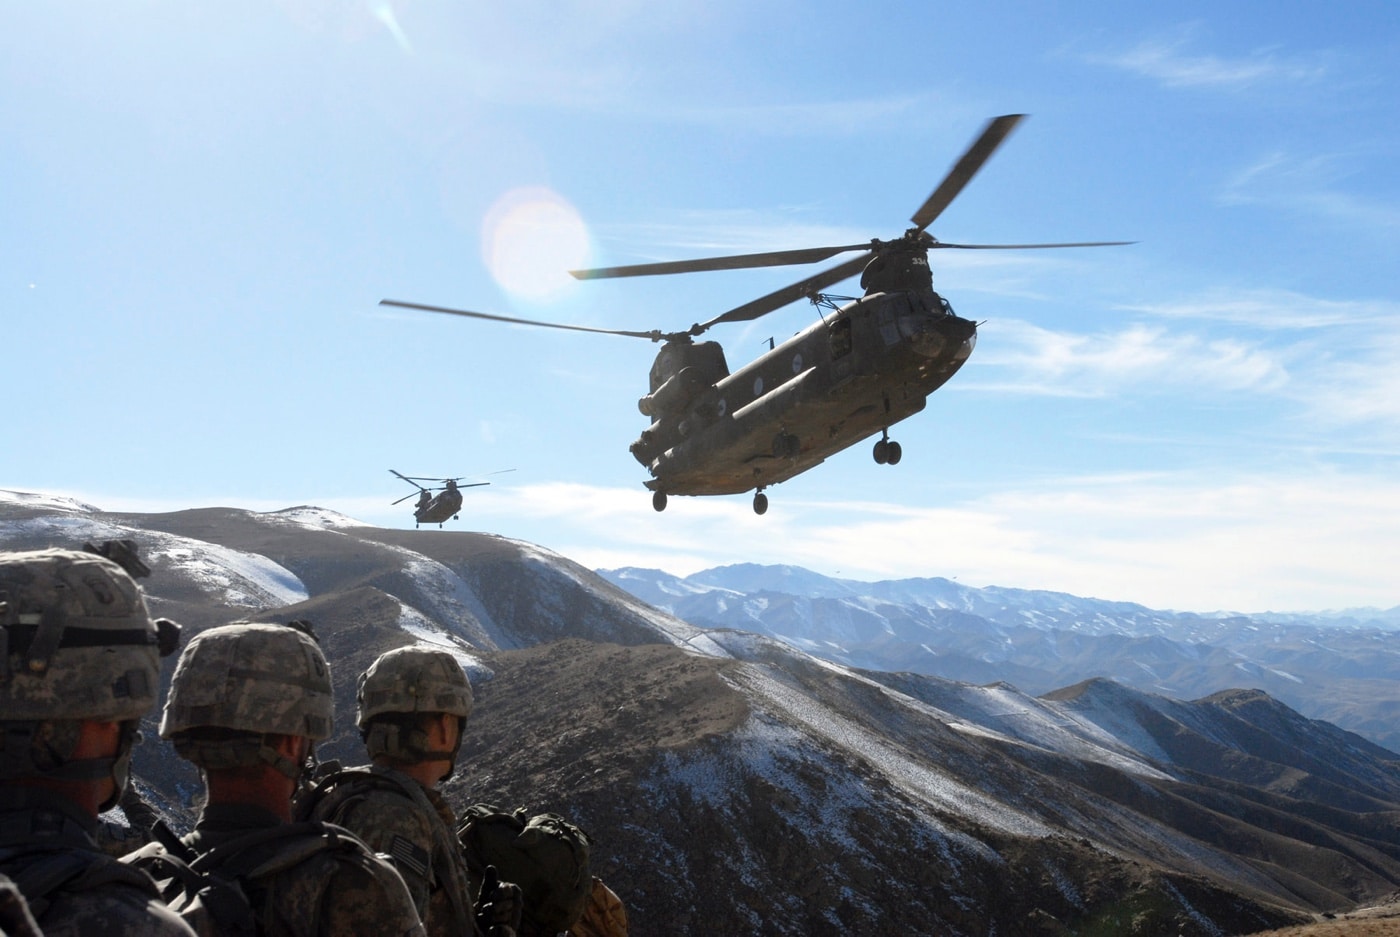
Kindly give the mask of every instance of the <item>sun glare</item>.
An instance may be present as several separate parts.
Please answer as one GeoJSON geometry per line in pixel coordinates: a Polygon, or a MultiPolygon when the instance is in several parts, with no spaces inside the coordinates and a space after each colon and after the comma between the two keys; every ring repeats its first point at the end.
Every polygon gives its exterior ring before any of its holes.
{"type": "Polygon", "coordinates": [[[575,282],[566,271],[584,266],[589,254],[589,238],[585,224],[573,206],[552,190],[542,187],[513,189],[498,199],[487,212],[483,223],[482,240],[485,263],[500,286],[515,297],[538,301],[554,297],[575,282]]]}

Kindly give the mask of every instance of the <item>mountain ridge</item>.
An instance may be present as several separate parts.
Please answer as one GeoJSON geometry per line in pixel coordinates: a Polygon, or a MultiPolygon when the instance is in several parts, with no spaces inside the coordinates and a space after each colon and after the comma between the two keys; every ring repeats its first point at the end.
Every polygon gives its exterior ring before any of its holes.
{"type": "Polygon", "coordinates": [[[703,628],[741,628],[781,639],[811,654],[853,666],[890,671],[905,670],[979,684],[1002,679],[1041,694],[1099,675],[1151,692],[1191,699],[1242,685],[1264,689],[1303,714],[1338,724],[1394,751],[1400,748],[1400,644],[1395,640],[1400,608],[1314,614],[1209,615],[1148,609],[1135,603],[1082,598],[1059,592],[966,586],[939,577],[871,582],[828,578],[801,568],[736,564],[681,577],[660,571],[630,567],[596,572],[653,605],[703,628]]]}

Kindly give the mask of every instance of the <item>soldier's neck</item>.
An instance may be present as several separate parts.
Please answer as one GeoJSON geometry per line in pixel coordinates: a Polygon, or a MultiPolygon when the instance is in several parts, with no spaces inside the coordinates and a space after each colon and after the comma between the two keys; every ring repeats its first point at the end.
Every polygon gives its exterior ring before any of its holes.
{"type": "Polygon", "coordinates": [[[292,822],[292,796],[295,790],[295,782],[270,766],[263,765],[256,771],[241,770],[234,772],[207,771],[206,778],[209,805],[247,805],[259,807],[275,814],[284,822],[292,822]]]}

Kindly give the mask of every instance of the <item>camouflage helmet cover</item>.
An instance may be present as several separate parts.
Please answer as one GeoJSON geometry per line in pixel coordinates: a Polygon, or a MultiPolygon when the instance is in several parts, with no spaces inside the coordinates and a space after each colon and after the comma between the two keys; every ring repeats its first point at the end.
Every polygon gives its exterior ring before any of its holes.
{"type": "Polygon", "coordinates": [[[332,686],[328,663],[314,637],[293,626],[262,623],[239,623],[209,629],[195,636],[184,649],[176,668],[158,732],[167,740],[176,734],[198,728],[217,728],[253,733],[298,736],[318,741],[330,736],[333,712],[332,686]]]}
{"type": "Polygon", "coordinates": [[[383,653],[360,678],[357,693],[357,725],[363,731],[373,717],[388,713],[450,713],[465,721],[472,711],[473,699],[470,684],[459,662],[445,650],[416,646],[407,646],[383,653]]]}
{"type": "Polygon", "coordinates": [[[114,562],[88,552],[54,549],[0,554],[0,719],[11,721],[81,720],[122,721],[139,719],[153,708],[159,696],[160,632],[131,576],[114,562]]]}

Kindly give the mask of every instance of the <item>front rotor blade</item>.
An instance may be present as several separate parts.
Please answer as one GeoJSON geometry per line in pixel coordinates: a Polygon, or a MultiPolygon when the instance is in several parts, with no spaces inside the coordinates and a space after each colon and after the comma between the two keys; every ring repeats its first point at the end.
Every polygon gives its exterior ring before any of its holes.
{"type": "Polygon", "coordinates": [[[684,273],[814,263],[851,250],[869,250],[870,243],[768,252],[664,262],[569,271],[572,276],[580,280],[684,273]]]}
{"type": "Polygon", "coordinates": [[[726,312],[704,323],[692,327],[689,334],[698,335],[716,324],[739,321],[750,321],[800,299],[808,298],[828,287],[857,273],[867,264],[873,255],[869,252],[796,283],[726,312]]]}
{"type": "Polygon", "coordinates": [[[1059,243],[1019,244],[960,244],[937,241],[927,246],[931,249],[938,248],[980,250],[1003,250],[1092,247],[1133,245],[1138,242],[1129,241],[1087,242],[1059,243]]]}
{"type": "Polygon", "coordinates": [[[384,305],[488,320],[508,323],[575,331],[643,338],[652,341],[660,341],[664,336],[660,331],[656,330],[646,332],[598,328],[518,318],[436,306],[418,304],[385,299],[380,301],[380,305],[384,305]]]}
{"type": "Polygon", "coordinates": [[[1027,115],[1013,114],[997,117],[988,123],[977,140],[967,150],[928,199],[912,217],[913,224],[921,231],[940,215],[1016,126],[1027,115]]]}

